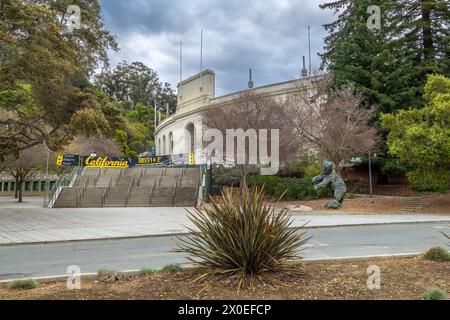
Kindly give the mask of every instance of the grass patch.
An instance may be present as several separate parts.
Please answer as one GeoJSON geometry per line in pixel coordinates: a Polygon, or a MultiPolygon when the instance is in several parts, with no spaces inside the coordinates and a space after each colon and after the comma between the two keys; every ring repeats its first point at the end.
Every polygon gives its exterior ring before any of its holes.
{"type": "Polygon", "coordinates": [[[109,271],[105,268],[101,268],[96,271],[98,277],[99,276],[104,275],[104,274],[108,272],[109,271]]]}
{"type": "Polygon", "coordinates": [[[444,262],[450,261],[450,255],[449,251],[443,248],[439,247],[433,247],[424,253],[424,259],[433,261],[444,262]]]}
{"type": "Polygon", "coordinates": [[[9,283],[9,288],[14,289],[25,289],[25,290],[29,289],[33,289],[37,288],[39,284],[38,283],[37,281],[30,279],[25,279],[21,280],[16,280],[9,283]]]}
{"type": "Polygon", "coordinates": [[[158,272],[157,270],[150,268],[141,268],[139,271],[139,275],[142,276],[146,276],[150,274],[158,272]]]}
{"type": "Polygon", "coordinates": [[[161,269],[161,272],[174,272],[181,271],[182,269],[180,265],[178,264],[169,264],[165,266],[161,269]]]}
{"type": "Polygon", "coordinates": [[[447,298],[447,293],[444,291],[438,288],[434,288],[433,290],[427,291],[422,294],[422,298],[425,300],[446,300],[447,298]]]}

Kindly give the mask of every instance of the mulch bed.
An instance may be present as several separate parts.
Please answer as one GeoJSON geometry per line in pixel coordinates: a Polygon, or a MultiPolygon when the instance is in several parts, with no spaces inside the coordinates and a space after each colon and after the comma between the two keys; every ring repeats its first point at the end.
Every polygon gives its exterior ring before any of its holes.
{"type": "Polygon", "coordinates": [[[192,282],[200,274],[199,270],[191,269],[175,272],[158,272],[145,276],[123,277],[112,282],[104,281],[99,276],[95,278],[83,278],[81,290],[67,290],[65,281],[40,284],[38,288],[27,290],[12,289],[4,287],[0,287],[0,299],[253,299],[257,300],[264,299],[421,299],[422,292],[437,287],[447,292],[450,292],[450,263],[427,261],[419,257],[396,259],[378,259],[330,262],[312,262],[302,264],[305,274],[291,279],[284,285],[279,285],[275,287],[259,285],[252,290],[245,289],[238,292],[236,288],[222,281],[214,281],[192,282]],[[366,282],[368,277],[367,268],[371,265],[378,265],[381,271],[381,290],[368,290],[366,282]]]}

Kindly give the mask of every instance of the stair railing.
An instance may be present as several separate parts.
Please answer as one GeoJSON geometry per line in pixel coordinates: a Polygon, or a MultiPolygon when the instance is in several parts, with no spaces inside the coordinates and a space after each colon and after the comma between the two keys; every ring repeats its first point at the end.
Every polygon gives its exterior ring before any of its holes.
{"type": "Polygon", "coordinates": [[[149,207],[151,206],[151,202],[153,195],[154,190],[156,186],[156,180],[157,180],[155,177],[154,181],[151,192],[150,191],[149,200],[149,207]]]}
{"type": "Polygon", "coordinates": [[[141,181],[141,180],[144,174],[144,169],[141,169],[139,179],[138,177],[137,185],[139,188],[141,181]]]}
{"type": "Polygon", "coordinates": [[[120,180],[123,174],[123,168],[121,168],[118,176],[116,180],[116,184],[114,185],[117,187],[120,180]]]}
{"type": "Polygon", "coordinates": [[[125,196],[125,207],[127,207],[129,198],[129,196],[133,188],[134,184],[134,177],[132,177],[132,179],[128,188],[127,192],[125,196]]]}
{"type": "Polygon", "coordinates": [[[94,182],[94,186],[95,188],[100,177],[101,172],[101,168],[99,168],[99,170],[95,177],[94,182]]]}
{"type": "Polygon", "coordinates": [[[176,177],[175,184],[172,196],[172,205],[174,205],[175,201],[175,197],[177,189],[178,183],[178,177],[176,177]]]}
{"type": "Polygon", "coordinates": [[[182,181],[185,173],[185,168],[182,168],[180,179],[179,185],[181,186],[182,185],[182,181]]]}
{"type": "Polygon", "coordinates": [[[109,180],[107,187],[106,187],[101,199],[101,207],[104,207],[106,200],[108,196],[109,191],[110,192],[112,184],[112,177],[110,177],[109,180]]]}
{"type": "Polygon", "coordinates": [[[199,174],[197,178],[196,193],[195,192],[196,198],[196,203],[197,201],[196,206],[199,202],[199,196],[200,182],[202,178],[202,172],[200,168],[199,173],[199,174]]]}
{"type": "Polygon", "coordinates": [[[88,183],[90,176],[87,176],[79,193],[76,198],[76,207],[79,207],[80,203],[81,205],[81,200],[82,200],[85,194],[86,188],[86,186],[88,183]]]}
{"type": "Polygon", "coordinates": [[[161,186],[161,182],[164,172],[164,168],[161,172],[161,174],[159,178],[159,181],[158,186],[161,186]]]}

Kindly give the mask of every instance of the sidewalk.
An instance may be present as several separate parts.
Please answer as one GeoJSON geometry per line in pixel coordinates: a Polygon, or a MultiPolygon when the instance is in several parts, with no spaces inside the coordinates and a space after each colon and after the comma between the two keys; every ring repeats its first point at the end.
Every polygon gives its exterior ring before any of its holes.
{"type": "MultiPolygon", "coordinates": [[[[63,209],[45,209],[41,207],[43,200],[39,198],[31,200],[28,197],[28,201],[23,207],[4,199],[0,199],[0,245],[55,242],[66,241],[137,237],[180,234],[188,232],[186,227],[193,227],[187,218],[185,209],[172,207],[164,208],[97,208],[63,209]]],[[[307,228],[364,225],[439,222],[450,222],[450,216],[435,215],[336,215],[313,213],[302,215],[292,215],[293,221],[292,227],[299,227],[307,223],[307,228]]]]}

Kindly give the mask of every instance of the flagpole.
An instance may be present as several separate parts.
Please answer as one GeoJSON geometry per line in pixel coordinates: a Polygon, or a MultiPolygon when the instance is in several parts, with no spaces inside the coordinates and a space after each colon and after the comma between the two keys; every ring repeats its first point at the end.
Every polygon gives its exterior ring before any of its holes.
{"type": "Polygon", "coordinates": [[[202,54],[203,46],[203,29],[201,29],[200,53],[200,91],[204,90],[203,89],[202,84],[202,79],[203,61],[203,52],[202,54]]]}

